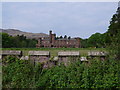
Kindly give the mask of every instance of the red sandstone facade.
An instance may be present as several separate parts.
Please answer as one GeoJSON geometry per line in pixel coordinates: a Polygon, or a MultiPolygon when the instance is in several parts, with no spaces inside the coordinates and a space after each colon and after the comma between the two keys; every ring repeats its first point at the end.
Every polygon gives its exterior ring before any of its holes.
{"type": "Polygon", "coordinates": [[[36,43],[36,48],[45,47],[50,47],[59,48],[63,47],[68,48],[80,48],[80,38],[75,38],[67,39],[69,38],[56,39],[56,34],[52,34],[52,31],[49,31],[49,37],[43,38],[39,38],[37,45],[36,43]]]}

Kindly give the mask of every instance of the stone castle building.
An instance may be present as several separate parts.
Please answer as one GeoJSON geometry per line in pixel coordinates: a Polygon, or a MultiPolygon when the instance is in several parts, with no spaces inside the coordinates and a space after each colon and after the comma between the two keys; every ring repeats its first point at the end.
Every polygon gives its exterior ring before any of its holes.
{"type": "Polygon", "coordinates": [[[49,36],[48,37],[40,38],[38,39],[38,43],[36,44],[36,48],[44,47],[48,47],[59,48],[63,47],[68,48],[80,48],[80,38],[76,37],[78,38],[68,38],[70,39],[66,38],[60,38],[58,39],[56,38],[56,34],[52,34],[52,31],[49,31],[49,36]]]}

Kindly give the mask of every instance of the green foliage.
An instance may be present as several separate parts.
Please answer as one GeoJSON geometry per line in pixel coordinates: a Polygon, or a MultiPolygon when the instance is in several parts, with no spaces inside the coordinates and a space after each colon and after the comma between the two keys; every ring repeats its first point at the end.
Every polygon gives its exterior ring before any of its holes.
{"type": "Polygon", "coordinates": [[[67,35],[65,35],[64,38],[67,39],[67,35]]]}
{"type": "Polygon", "coordinates": [[[8,47],[11,45],[11,40],[9,35],[5,33],[1,33],[0,35],[2,35],[2,47],[5,47],[3,46],[8,47]]]}
{"type": "Polygon", "coordinates": [[[3,82],[3,88],[33,88],[35,83],[35,81],[38,77],[35,76],[39,76],[40,73],[42,69],[41,70],[41,65],[37,65],[35,68],[29,61],[25,60],[19,60],[16,58],[10,56],[8,59],[7,57],[5,61],[9,63],[8,64],[3,66],[3,71],[2,69],[3,73],[3,79],[2,84],[3,82]],[[11,61],[13,62],[10,62],[11,61]]]}
{"type": "Polygon", "coordinates": [[[3,59],[2,60],[2,64],[4,65],[12,63],[16,61],[18,59],[14,56],[8,56],[3,59]]]}
{"type": "Polygon", "coordinates": [[[70,35],[68,38],[69,39],[71,39],[70,35]]]}
{"type": "Polygon", "coordinates": [[[110,52],[109,54],[115,59],[120,60],[120,8],[118,8],[116,14],[115,13],[111,19],[110,24],[108,28],[108,31],[105,33],[104,34],[96,33],[92,35],[87,39],[82,39],[81,41],[81,45],[83,48],[94,47],[99,48],[103,48],[107,47],[107,48],[109,47],[110,52]]]}
{"type": "Polygon", "coordinates": [[[41,64],[34,66],[28,61],[20,60],[17,59],[13,62],[8,64],[4,66],[3,67],[3,88],[39,88],[43,87],[48,88],[112,88],[120,88],[119,82],[120,83],[119,77],[120,73],[120,69],[119,62],[115,60],[108,60],[104,61],[96,60],[92,60],[92,61],[88,63],[77,61],[74,63],[73,63],[66,67],[64,65],[58,66],[53,67],[49,69],[42,69],[41,64]]]}
{"type": "Polygon", "coordinates": [[[95,46],[96,47],[100,47],[104,46],[103,43],[104,45],[102,34],[98,33],[96,33],[92,35],[88,40],[89,45],[92,47],[94,44],[95,46]]]}
{"type": "Polygon", "coordinates": [[[109,41],[110,41],[108,44],[108,45],[112,51],[111,51],[113,56],[117,59],[120,60],[120,8],[118,8],[117,13],[113,15],[113,16],[110,22],[110,26],[109,26],[108,30],[107,34],[108,32],[107,36],[109,37],[109,41]]]}
{"type": "Polygon", "coordinates": [[[96,33],[92,35],[87,39],[81,39],[81,46],[84,48],[92,47],[101,48],[105,48],[106,46],[106,33],[102,34],[98,33],[96,33]]]}
{"type": "Polygon", "coordinates": [[[64,37],[60,36],[59,38],[62,39],[64,37]]]}
{"type": "Polygon", "coordinates": [[[37,40],[33,39],[27,39],[26,36],[22,35],[20,36],[18,35],[13,37],[8,35],[7,33],[1,33],[0,35],[2,35],[2,47],[5,48],[13,48],[11,47],[16,48],[27,48],[36,47],[37,40]]]}

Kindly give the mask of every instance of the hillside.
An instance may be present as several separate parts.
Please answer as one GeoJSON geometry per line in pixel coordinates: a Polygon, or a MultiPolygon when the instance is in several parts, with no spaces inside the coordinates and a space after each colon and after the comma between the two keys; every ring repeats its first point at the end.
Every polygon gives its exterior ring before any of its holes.
{"type": "Polygon", "coordinates": [[[43,33],[34,33],[28,32],[24,32],[20,30],[12,29],[0,29],[0,32],[8,33],[10,35],[15,36],[19,35],[23,35],[30,39],[34,39],[32,38],[37,39],[40,37],[48,37],[48,35],[43,33]]]}

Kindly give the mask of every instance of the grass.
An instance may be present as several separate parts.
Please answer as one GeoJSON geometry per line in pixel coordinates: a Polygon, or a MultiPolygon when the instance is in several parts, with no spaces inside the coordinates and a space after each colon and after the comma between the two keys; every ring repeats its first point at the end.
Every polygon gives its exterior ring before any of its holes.
{"type": "Polygon", "coordinates": [[[44,51],[50,51],[51,56],[57,56],[57,53],[60,51],[79,51],[81,56],[87,56],[88,52],[91,51],[107,51],[107,49],[103,48],[2,48],[2,50],[19,50],[23,51],[23,55],[25,56],[28,55],[28,51],[34,50],[35,51],[39,51],[37,50],[44,51]]]}

